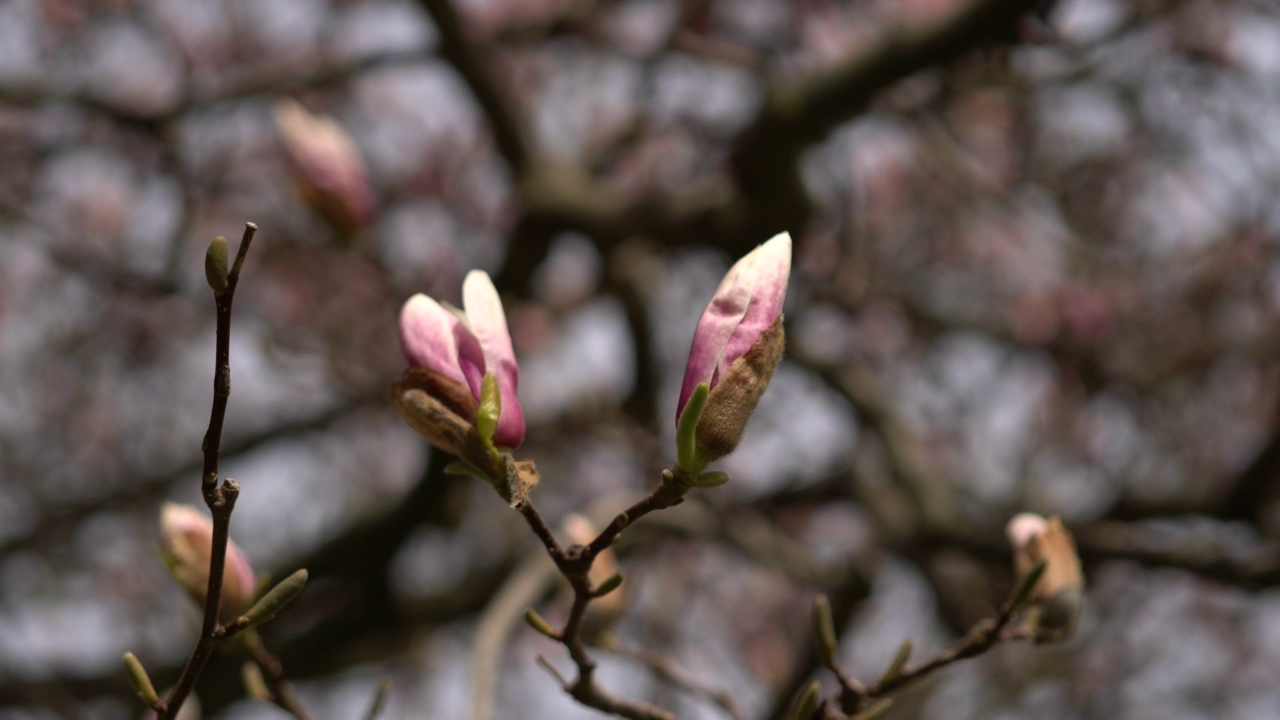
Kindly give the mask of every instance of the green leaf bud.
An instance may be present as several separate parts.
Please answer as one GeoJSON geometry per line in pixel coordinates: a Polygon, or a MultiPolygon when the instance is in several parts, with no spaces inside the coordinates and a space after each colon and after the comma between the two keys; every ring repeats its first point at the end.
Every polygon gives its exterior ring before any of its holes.
{"type": "Polygon", "coordinates": [[[308,578],[308,573],[306,569],[301,569],[287,577],[270,590],[249,609],[244,615],[248,627],[257,626],[274,618],[279,611],[299,595],[306,585],[308,578]]]}

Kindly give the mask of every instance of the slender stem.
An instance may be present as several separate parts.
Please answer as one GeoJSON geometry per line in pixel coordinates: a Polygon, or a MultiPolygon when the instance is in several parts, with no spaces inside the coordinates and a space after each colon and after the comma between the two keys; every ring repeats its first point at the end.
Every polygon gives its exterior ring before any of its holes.
{"type": "Polygon", "coordinates": [[[610,523],[586,548],[591,559],[612,545],[625,527],[653,511],[669,508],[682,502],[684,496],[690,488],[677,480],[670,470],[664,471],[661,484],[650,494],[615,517],[610,523]]]}
{"type": "Polygon", "coordinates": [[[558,638],[568,651],[578,671],[577,679],[563,684],[565,690],[580,703],[608,713],[635,720],[675,720],[675,716],[667,711],[647,703],[615,697],[599,686],[593,678],[597,663],[588,651],[581,634],[581,628],[588,605],[594,598],[595,589],[588,576],[596,557],[611,546],[625,528],[638,519],[652,512],[679,504],[692,486],[679,480],[671,470],[663,471],[661,483],[653,492],[618,515],[588,544],[562,547],[531,501],[524,501],[518,508],[555,563],[561,574],[571,586],[574,596],[568,618],[558,638]]]}
{"type": "Polygon", "coordinates": [[[216,335],[214,392],[209,425],[202,444],[203,457],[202,478],[202,488],[206,503],[212,510],[217,498],[214,492],[217,486],[218,464],[224,420],[231,389],[229,356],[230,334],[233,301],[241,269],[257,228],[254,223],[246,223],[243,235],[234,263],[227,276],[227,286],[223,292],[215,295],[216,317],[216,335]]]}
{"type": "Polygon", "coordinates": [[[919,665],[904,665],[897,673],[873,683],[865,685],[849,675],[838,662],[828,668],[836,675],[841,687],[838,703],[846,713],[855,713],[866,709],[882,697],[959,661],[983,654],[1000,642],[1031,638],[1030,634],[1015,629],[1010,631],[1005,630],[1018,608],[1011,599],[1003,605],[997,617],[980,620],[966,633],[965,637],[919,665]]]}
{"type": "Polygon", "coordinates": [[[202,494],[212,516],[212,535],[209,572],[200,635],[177,683],[157,713],[159,720],[173,720],[193,689],[218,640],[220,604],[231,515],[240,491],[238,483],[230,478],[218,484],[218,464],[224,420],[231,389],[229,352],[232,306],[240,272],[257,227],[247,222],[233,267],[228,273],[226,289],[215,294],[216,328],[214,391],[209,424],[202,443],[203,460],[201,478],[202,494]]]}
{"type": "Polygon", "coordinates": [[[943,650],[933,657],[917,666],[907,665],[894,677],[866,686],[864,693],[865,697],[874,698],[884,695],[961,660],[981,655],[1002,641],[1010,640],[1025,639],[1023,634],[1002,632],[1013,617],[1013,607],[1007,603],[998,616],[980,621],[971,628],[962,640],[943,650]]]}
{"type": "Polygon", "coordinates": [[[526,520],[534,533],[543,543],[549,555],[556,563],[558,568],[561,564],[564,554],[563,549],[555,538],[554,533],[530,500],[526,500],[519,505],[518,509],[526,520]]]}

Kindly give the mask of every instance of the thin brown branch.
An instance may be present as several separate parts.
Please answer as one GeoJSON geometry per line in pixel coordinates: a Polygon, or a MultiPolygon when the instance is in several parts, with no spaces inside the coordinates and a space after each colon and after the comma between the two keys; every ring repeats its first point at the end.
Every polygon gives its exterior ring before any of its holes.
{"type": "Polygon", "coordinates": [[[553,532],[531,501],[525,500],[517,508],[529,525],[531,529],[543,544],[549,556],[559,567],[563,561],[564,551],[555,537],[553,532]]]}
{"type": "Polygon", "coordinates": [[[562,575],[573,590],[573,602],[567,619],[557,638],[568,651],[578,671],[577,679],[563,684],[565,690],[581,704],[622,717],[638,720],[674,720],[675,716],[667,711],[647,703],[616,697],[595,683],[594,674],[597,664],[587,649],[581,630],[588,606],[597,594],[589,576],[592,565],[600,553],[612,546],[624,528],[636,520],[656,510],[667,508],[680,503],[690,487],[680,482],[671,470],[663,471],[661,483],[647,496],[620,513],[589,544],[561,547],[549,527],[530,501],[523,502],[518,508],[541,541],[562,575]]]}
{"type": "Polygon", "coordinates": [[[623,529],[651,512],[672,507],[681,503],[689,488],[679,483],[671,470],[663,471],[661,483],[652,493],[617,515],[586,548],[587,555],[592,559],[614,544],[623,529]]]}
{"type": "Polygon", "coordinates": [[[996,645],[1004,641],[1029,639],[1029,635],[1019,632],[1004,632],[1005,628],[1013,614],[1002,612],[996,619],[985,619],[975,625],[963,639],[919,665],[906,665],[893,677],[866,686],[864,705],[957,662],[984,654],[996,645]]]}
{"type": "Polygon", "coordinates": [[[876,682],[865,684],[850,676],[839,663],[830,668],[840,682],[839,706],[846,713],[856,713],[866,710],[896,691],[958,662],[984,654],[998,644],[1005,641],[1031,639],[1031,634],[1017,630],[1006,630],[1016,608],[1008,603],[996,617],[984,619],[973,626],[964,638],[917,665],[906,664],[876,682]]]}
{"type": "Polygon", "coordinates": [[[230,334],[233,300],[242,266],[257,229],[253,223],[246,224],[234,265],[228,273],[226,288],[215,293],[216,329],[214,392],[209,425],[202,444],[203,458],[201,477],[202,494],[212,515],[212,535],[209,572],[204,605],[201,631],[195,647],[178,681],[157,714],[160,720],[173,720],[192,690],[219,640],[219,614],[231,515],[239,494],[239,484],[230,477],[218,484],[218,464],[224,419],[231,388],[230,379],[230,334]]]}

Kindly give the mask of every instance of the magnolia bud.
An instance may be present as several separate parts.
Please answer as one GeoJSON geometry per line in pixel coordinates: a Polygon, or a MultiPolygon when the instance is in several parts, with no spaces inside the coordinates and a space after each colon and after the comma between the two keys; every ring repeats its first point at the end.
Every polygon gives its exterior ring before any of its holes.
{"type": "Polygon", "coordinates": [[[207,283],[217,296],[225,292],[228,286],[228,250],[226,241],[223,236],[216,236],[210,242],[206,250],[205,263],[205,271],[207,283]]]}
{"type": "Polygon", "coordinates": [[[303,198],[333,229],[339,236],[348,239],[373,219],[375,200],[362,157],[347,132],[332,118],[310,113],[294,100],[282,100],[276,104],[273,115],[291,161],[295,181],[303,198]]]}
{"type": "Polygon", "coordinates": [[[1007,527],[1007,533],[1014,550],[1015,569],[1019,578],[1026,576],[1043,560],[1046,564],[1042,575],[1028,594],[1025,607],[1027,623],[1038,642],[1052,642],[1066,639],[1073,631],[1083,603],[1083,578],[1079,559],[1073,539],[1058,517],[1045,518],[1031,513],[1025,513],[1012,518],[1007,527]]]}
{"type": "Polygon", "coordinates": [[[696,431],[696,446],[700,454],[709,461],[725,456],[737,447],[749,420],[780,362],[785,344],[782,320],[779,316],[751,347],[749,351],[732,364],[729,371],[710,392],[696,431]]]}
{"type": "MultiPolygon", "coordinates": [[[[161,508],[161,529],[164,559],[174,577],[197,603],[203,606],[208,586],[210,560],[212,552],[212,521],[193,506],[167,503],[161,508]]],[[[219,615],[222,622],[233,620],[248,606],[256,590],[257,580],[248,561],[234,542],[228,540],[221,593],[219,615]]]]}
{"type": "Polygon", "coordinates": [[[785,342],[781,316],[790,272],[792,242],[788,234],[781,233],[740,259],[725,276],[695,329],[677,408],[679,468],[688,476],[698,476],[708,463],[727,454],[737,447],[748,421],[780,361],[785,342]],[[687,431],[696,421],[695,447],[689,447],[687,431]]]}

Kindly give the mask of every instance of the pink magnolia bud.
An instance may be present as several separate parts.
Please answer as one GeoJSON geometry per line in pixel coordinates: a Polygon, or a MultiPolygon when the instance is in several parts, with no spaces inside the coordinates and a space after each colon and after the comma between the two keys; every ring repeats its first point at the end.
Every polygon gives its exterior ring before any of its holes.
{"type": "MultiPolygon", "coordinates": [[[[212,522],[203,512],[190,505],[166,503],[162,506],[160,520],[164,557],[172,574],[198,605],[203,606],[208,584],[210,559],[212,550],[212,522]]],[[[226,551],[220,607],[220,620],[225,623],[234,619],[247,609],[256,591],[257,581],[253,569],[244,555],[234,542],[229,540],[226,551]]]]}
{"type": "Polygon", "coordinates": [[[311,114],[296,101],[285,99],[277,103],[273,112],[275,121],[293,166],[296,183],[305,201],[341,236],[349,237],[373,219],[374,199],[364,163],[355,145],[345,131],[331,118],[311,114]]]}
{"type": "MultiPolygon", "coordinates": [[[[517,394],[519,371],[500,298],[488,275],[481,271],[472,271],[466,277],[463,288],[464,312],[448,308],[422,293],[412,296],[402,308],[399,327],[402,349],[411,369],[420,368],[428,372],[417,373],[413,385],[469,423],[475,423],[485,375],[492,375],[496,379],[501,405],[493,437],[495,443],[510,448],[518,447],[525,436],[525,420],[517,394]]],[[[440,441],[430,433],[452,432],[451,428],[422,428],[401,407],[407,421],[436,444],[456,454],[464,454],[440,441]]],[[[401,385],[407,384],[409,373],[401,385]]]]}
{"type": "Polygon", "coordinates": [[[739,260],[726,275],[699,321],[693,339],[677,409],[677,422],[698,385],[707,382],[710,392],[697,427],[697,449],[709,460],[728,454],[737,446],[747,421],[767,386],[780,360],[784,344],[782,309],[790,273],[792,241],[788,233],[780,233],[739,260]]]}
{"type": "Polygon", "coordinates": [[[1077,552],[1073,539],[1058,517],[1045,518],[1031,513],[1023,513],[1012,518],[1005,529],[1014,551],[1015,570],[1019,578],[1026,577],[1042,560],[1047,563],[1043,574],[1032,589],[1027,599],[1027,613],[1028,625],[1033,631],[1038,642],[1056,641],[1067,638],[1073,630],[1083,603],[1083,577],[1077,552]]]}

